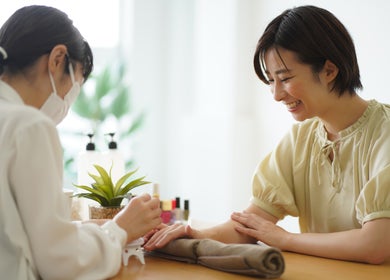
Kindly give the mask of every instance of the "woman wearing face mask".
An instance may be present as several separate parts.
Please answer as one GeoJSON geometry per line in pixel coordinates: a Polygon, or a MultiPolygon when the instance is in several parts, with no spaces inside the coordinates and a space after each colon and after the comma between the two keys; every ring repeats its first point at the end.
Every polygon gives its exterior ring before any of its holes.
{"type": "Polygon", "coordinates": [[[125,244],[138,238],[162,222],[160,218],[159,200],[144,194],[133,200],[112,221],[104,222],[76,224],[70,221],[70,210],[67,200],[62,191],[62,149],[55,126],[64,118],[80,91],[80,86],[88,77],[92,69],[93,59],[90,48],[66,14],[56,9],[43,6],[29,6],[16,11],[0,29],[0,142],[1,150],[0,175],[0,274],[3,279],[105,279],[117,273],[121,264],[122,249],[125,244]]]}
{"type": "Polygon", "coordinates": [[[390,107],[373,100],[364,100],[356,92],[362,88],[359,75],[359,69],[352,39],[343,25],[334,15],[323,9],[311,6],[302,6],[283,12],[268,25],[258,43],[254,58],[255,70],[261,81],[269,85],[275,100],[282,103],[298,122],[268,156],[258,165],[253,180],[253,195],[250,206],[243,213],[232,213],[230,221],[212,228],[200,231],[177,225],[161,229],[150,238],[145,248],[151,250],[161,247],[174,238],[185,236],[196,238],[211,238],[230,243],[253,243],[258,240],[283,250],[330,258],[380,264],[390,255],[390,107]],[[301,234],[290,233],[274,224],[287,215],[298,216],[301,234]]]}

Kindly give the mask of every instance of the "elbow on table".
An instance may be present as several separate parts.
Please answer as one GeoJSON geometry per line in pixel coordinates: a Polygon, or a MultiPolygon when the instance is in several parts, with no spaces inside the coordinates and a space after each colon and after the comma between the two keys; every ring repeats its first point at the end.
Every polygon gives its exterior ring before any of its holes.
{"type": "Polygon", "coordinates": [[[364,261],[365,262],[369,264],[379,265],[384,263],[387,259],[389,257],[389,253],[384,246],[381,246],[381,244],[376,244],[378,245],[374,246],[367,250],[363,253],[364,255],[362,256],[364,261]]]}
{"type": "Polygon", "coordinates": [[[370,256],[366,258],[366,261],[368,264],[377,265],[383,264],[385,262],[386,258],[374,256],[370,256]]]}
{"type": "Polygon", "coordinates": [[[383,219],[378,219],[371,221],[365,223],[362,228],[360,232],[361,234],[357,241],[359,253],[361,257],[362,261],[366,262],[370,264],[381,264],[390,258],[390,240],[389,236],[390,230],[390,219],[385,218],[383,219]]]}

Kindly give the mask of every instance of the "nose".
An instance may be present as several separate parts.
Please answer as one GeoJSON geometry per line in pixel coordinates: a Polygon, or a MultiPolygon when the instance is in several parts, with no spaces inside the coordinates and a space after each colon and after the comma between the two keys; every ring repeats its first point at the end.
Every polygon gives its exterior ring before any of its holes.
{"type": "Polygon", "coordinates": [[[287,94],[282,85],[277,81],[275,81],[271,87],[271,91],[273,95],[274,100],[278,102],[282,101],[285,97],[287,94]]]}

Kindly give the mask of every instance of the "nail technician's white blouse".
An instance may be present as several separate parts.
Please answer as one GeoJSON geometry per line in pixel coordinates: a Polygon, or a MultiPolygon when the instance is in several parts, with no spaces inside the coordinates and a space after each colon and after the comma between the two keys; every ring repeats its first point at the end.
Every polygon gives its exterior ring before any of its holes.
{"type": "Polygon", "coordinates": [[[253,192],[252,203],[280,219],[287,215],[298,216],[301,231],[322,233],[342,231],[361,227],[365,222],[380,218],[390,218],[390,107],[371,100],[367,109],[355,124],[340,132],[341,138],[334,142],[327,140],[327,135],[322,123],[316,118],[295,124],[290,132],[283,138],[274,151],[267,156],[258,166],[253,179],[253,192]],[[329,153],[333,151],[333,161],[329,159],[329,153]]]}
{"type": "Polygon", "coordinates": [[[22,100],[16,92],[4,82],[0,81],[0,225],[0,271],[1,279],[23,280],[44,278],[42,279],[103,279],[116,274],[120,267],[122,250],[127,238],[126,232],[120,228],[112,221],[101,227],[93,224],[75,224],[70,221],[70,212],[68,198],[63,194],[62,187],[63,178],[62,149],[54,123],[37,109],[24,105],[22,100]]]}

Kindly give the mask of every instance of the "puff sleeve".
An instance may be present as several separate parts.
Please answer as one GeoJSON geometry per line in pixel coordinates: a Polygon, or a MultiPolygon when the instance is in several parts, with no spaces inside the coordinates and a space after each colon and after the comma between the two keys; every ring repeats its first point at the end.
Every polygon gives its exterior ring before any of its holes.
{"type": "Polygon", "coordinates": [[[357,218],[360,223],[363,224],[368,221],[380,218],[390,218],[390,165],[388,165],[380,171],[375,177],[368,181],[360,193],[356,203],[356,208],[357,218]]]}
{"type": "Polygon", "coordinates": [[[258,166],[255,172],[252,183],[252,197],[251,202],[265,211],[279,219],[283,219],[285,215],[298,216],[298,210],[295,204],[295,200],[293,192],[293,147],[294,137],[292,131],[283,138],[274,151],[269,154],[258,166]]]}

